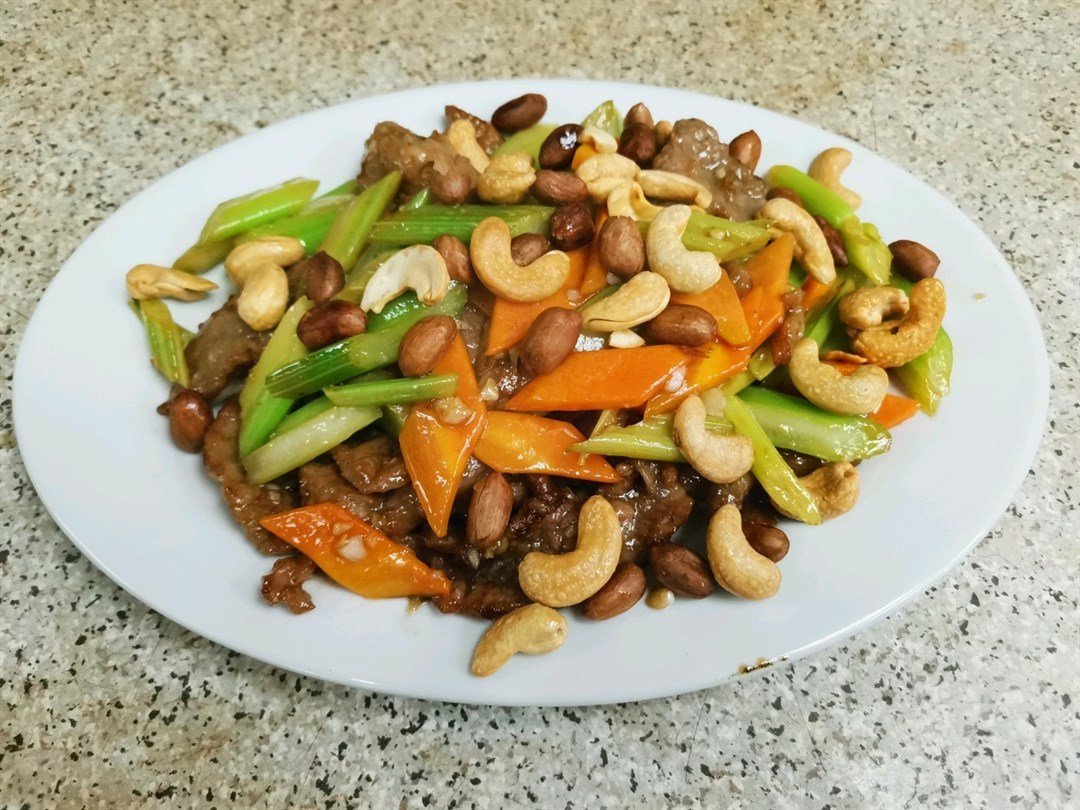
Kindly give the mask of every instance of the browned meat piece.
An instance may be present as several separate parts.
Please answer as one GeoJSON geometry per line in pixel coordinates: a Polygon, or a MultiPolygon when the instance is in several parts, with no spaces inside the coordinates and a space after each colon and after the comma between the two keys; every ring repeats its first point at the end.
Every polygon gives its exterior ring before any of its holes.
{"type": "Polygon", "coordinates": [[[479,385],[483,386],[488,379],[493,380],[498,391],[498,397],[494,402],[488,403],[489,407],[495,409],[501,408],[532,379],[522,366],[520,361],[511,357],[509,353],[505,353],[492,357],[479,355],[473,363],[479,385]]]}
{"type": "Polygon", "coordinates": [[[503,142],[503,138],[496,128],[488,121],[471,114],[453,105],[446,105],[445,110],[445,116],[450,122],[461,119],[470,121],[473,125],[477,135],[477,139],[481,147],[490,155],[503,142]]]}
{"type": "Polygon", "coordinates": [[[616,469],[624,476],[621,482],[601,487],[599,492],[611,501],[622,526],[624,549],[622,560],[637,562],[652,544],[669,540],[690,516],[695,500],[685,491],[689,483],[681,478],[679,465],[644,461],[621,463],[616,469]]]}
{"type": "Polygon", "coordinates": [[[304,505],[325,502],[334,502],[392,538],[402,538],[418,526],[423,520],[423,515],[412,487],[395,490],[384,496],[362,494],[343,477],[334,463],[314,461],[301,467],[299,473],[301,498],[304,505]]]}
{"type": "Polygon", "coordinates": [[[211,476],[221,484],[224,498],[235,520],[244,530],[248,538],[262,554],[281,555],[293,551],[291,546],[262,528],[258,521],[265,516],[296,507],[295,499],[291,492],[271,484],[260,486],[249,483],[239,460],[238,439],[241,424],[239,403],[234,397],[224,404],[206,434],[203,449],[204,462],[211,476]]]}
{"type": "Polygon", "coordinates": [[[495,619],[531,602],[515,582],[493,583],[479,582],[470,584],[460,579],[454,579],[450,594],[436,598],[432,601],[442,613],[462,613],[488,619],[495,619]]]}
{"type": "Polygon", "coordinates": [[[378,123],[366,144],[366,153],[357,180],[362,189],[376,182],[391,171],[398,170],[402,172],[402,194],[410,196],[426,186],[443,202],[457,204],[465,201],[475,189],[478,174],[467,159],[458,155],[441,134],[435,133],[430,137],[424,138],[393,122],[378,123]]]}
{"type": "Polygon", "coordinates": [[[384,436],[380,436],[353,446],[340,445],[332,450],[331,454],[343,477],[362,494],[370,494],[386,492],[409,485],[409,478],[397,444],[384,436]]]}
{"type": "Polygon", "coordinates": [[[563,553],[576,548],[578,512],[587,495],[576,492],[556,479],[546,476],[527,476],[530,492],[511,517],[506,534],[512,545],[524,551],[537,550],[547,553],[563,553]]]}
{"type": "Polygon", "coordinates": [[[275,562],[270,573],[262,578],[261,595],[270,605],[283,604],[293,613],[298,614],[312,610],[315,606],[309,595],[303,588],[303,583],[315,573],[317,567],[307,556],[297,555],[280,559],[275,562]]]}
{"type": "Polygon", "coordinates": [[[748,220],[753,218],[764,203],[766,190],[765,182],[754,175],[751,169],[729,155],[728,145],[722,142],[713,128],[699,119],[685,119],[676,122],[670,138],[653,162],[652,168],[682,174],[698,181],[712,192],[713,198],[709,211],[715,215],[735,220],[748,220]]]}
{"type": "Polygon", "coordinates": [[[270,332],[255,332],[242,321],[237,312],[235,295],[200,326],[198,333],[187,346],[185,353],[191,377],[191,387],[212,403],[219,396],[232,378],[246,371],[257,362],[270,336],[270,332]]]}

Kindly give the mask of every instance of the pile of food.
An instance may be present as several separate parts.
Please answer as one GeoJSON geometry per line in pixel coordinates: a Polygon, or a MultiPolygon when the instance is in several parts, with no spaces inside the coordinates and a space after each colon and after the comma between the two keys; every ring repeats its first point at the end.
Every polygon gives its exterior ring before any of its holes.
{"type": "Polygon", "coordinates": [[[874,226],[856,217],[861,198],[840,181],[852,155],[843,148],[827,149],[804,172],[786,165],[755,175],[762,142],[752,130],[726,143],[703,120],[656,121],[641,103],[622,116],[606,101],[579,124],[545,124],[546,98],[530,93],[500,106],[487,121],[450,105],[445,129],[423,137],[389,121],[374,127],[357,178],[316,197],[318,181],[298,178],[218,205],[195,244],[170,267],[139,265],[126,275],[133,308],[143,321],[155,367],[173,384],[163,412],[177,447],[201,454],[237,524],[259,552],[280,557],[262,581],[262,597],[297,614],[315,607],[304,583],[319,571],[360,596],[428,599],[441,611],[492,619],[473,656],[473,673],[489,675],[516,652],[545,653],[561,645],[568,628],[558,609],[578,606],[587,619],[608,620],[646,599],[653,608],[722,591],[758,600],[777,593],[788,543],[781,517],[816,525],[853,509],[860,490],[858,463],[890,449],[890,429],[921,409],[932,414],[947,391],[953,353],[942,323],[947,303],[934,252],[911,240],[885,244],[874,226]],[[231,292],[193,335],[176,323],[162,298],[195,301],[218,288],[202,274],[223,262],[231,292]],[[705,525],[704,538],[676,535],[695,516],[705,525]]]}

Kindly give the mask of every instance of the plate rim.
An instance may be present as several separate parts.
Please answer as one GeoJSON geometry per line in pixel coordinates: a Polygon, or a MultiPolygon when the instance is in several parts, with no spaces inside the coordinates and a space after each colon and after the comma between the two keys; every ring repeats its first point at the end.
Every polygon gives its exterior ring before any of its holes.
{"type": "Polygon", "coordinates": [[[310,669],[282,659],[275,650],[268,654],[243,640],[226,640],[215,631],[194,630],[171,610],[165,610],[136,593],[137,588],[102,561],[92,549],[83,544],[38,487],[38,459],[30,460],[22,448],[34,446],[20,415],[24,404],[19,392],[27,388],[19,382],[27,377],[24,348],[36,335],[42,321],[37,316],[42,304],[49,300],[58,279],[83,253],[88,240],[120,212],[138,201],[178,171],[210,159],[216,153],[267,129],[314,117],[360,103],[437,91],[447,97],[449,92],[493,85],[516,87],[589,86],[630,91],[643,88],[724,103],[754,111],[780,122],[794,122],[836,142],[870,152],[915,183],[922,192],[936,198],[955,214],[973,238],[981,239],[1009,270],[1008,279],[1025,306],[1017,309],[1035,348],[1032,368],[1037,382],[1032,419],[1027,419],[1017,455],[1026,461],[1016,465],[998,502],[983,510],[978,531],[942,567],[884,605],[827,634],[770,660],[790,662],[845,640],[893,614],[952,572],[998,522],[1012,503],[1028,474],[1044,435],[1049,411],[1050,374],[1045,336],[1034,307],[1012,265],[985,232],[953,200],[893,160],[849,138],[799,118],[769,108],[708,93],[669,86],[591,79],[529,77],[426,84],[364,95],[271,122],[267,126],[225,142],[172,169],[127,198],[93,228],[65,260],[35,304],[16,353],[12,383],[12,415],[16,445],[30,481],[47,514],[76,548],[99,570],[134,599],[179,626],[222,647],[271,666],[324,681],[383,694],[460,704],[518,706],[581,706],[644,701],[685,694],[729,683],[738,673],[725,674],[684,688],[659,687],[641,689],[600,700],[478,700],[469,696],[448,696],[446,691],[410,688],[333,672],[310,669]]]}

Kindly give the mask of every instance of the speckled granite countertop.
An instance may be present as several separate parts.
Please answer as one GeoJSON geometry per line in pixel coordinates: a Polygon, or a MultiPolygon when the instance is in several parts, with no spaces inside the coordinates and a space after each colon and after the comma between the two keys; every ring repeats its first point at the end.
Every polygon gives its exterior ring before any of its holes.
{"type": "Polygon", "coordinates": [[[1078,11],[1072,2],[652,4],[471,2],[322,3],[292,2],[19,2],[3,7],[0,354],[0,629],[0,803],[13,807],[245,806],[398,807],[1067,807],[1078,802],[1078,405],[1078,11]],[[272,669],[193,636],[135,602],[89,564],[50,521],[25,475],[11,431],[10,368],[28,317],[53,273],[99,222],[149,182],[216,146],[280,118],[367,94],[441,81],[542,74],[623,79],[674,85],[765,105],[854,137],[952,196],[1006,253],[1039,310],[1052,360],[1050,420],[1040,453],[1012,508],[963,566],[894,618],[839,647],[711,691],[636,705],[567,710],[476,708],[371,696],[272,669]]]}

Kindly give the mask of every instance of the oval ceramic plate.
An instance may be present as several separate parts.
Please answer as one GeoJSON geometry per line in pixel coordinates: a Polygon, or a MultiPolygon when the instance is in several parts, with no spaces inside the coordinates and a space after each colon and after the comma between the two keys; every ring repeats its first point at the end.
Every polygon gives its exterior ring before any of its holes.
{"type": "MultiPolygon", "coordinates": [[[[1048,388],[1045,351],[1033,310],[1009,267],[987,238],[949,201],[904,171],[848,140],[766,110],[685,91],[602,82],[529,80],[438,86],[360,100],[291,119],[228,144],[166,176],[123,206],[83,243],[49,286],[28,328],[16,364],[14,403],[18,444],[36,489],[59,526],[100,569],[137,598],[176,622],[227,647],[292,671],[384,692],[473,703],[555,705],[606,703],[669,695],[717,685],[755,661],[796,657],[842,640],[923,592],[980,540],[1004,511],[1026,472],[1044,426],[1048,388]],[[763,138],[762,168],[781,162],[804,167],[822,148],[842,144],[855,154],[844,182],[864,194],[860,217],[878,225],[887,240],[910,237],[936,249],[949,296],[948,327],[956,348],[953,392],[933,419],[920,415],[895,430],[893,451],[860,466],[863,493],[855,511],[818,528],[790,524],[791,552],[782,563],[783,585],[777,597],[757,604],[720,595],[655,611],[642,604],[615,620],[593,624],[570,614],[569,639],[554,655],[516,658],[491,678],[469,676],[469,656],[486,623],[425,608],[409,616],[404,600],[365,601],[323,580],[311,584],[316,610],[298,617],[261,602],[258,583],[272,563],[252,550],[228,515],[199,458],[176,451],[155,408],[166,396],[166,385],[150,368],[142,330],[126,305],[123,275],[136,262],[168,263],[190,244],[216,202],[295,176],[320,178],[328,188],[356,173],[372,126],[388,118],[423,133],[442,126],[442,105],[452,102],[481,115],[525,91],[544,91],[551,103],[546,121],[580,121],[598,102],[612,97],[622,110],[644,100],[658,120],[697,116],[713,124],[726,139],[752,127],[763,138]]],[[[172,306],[178,321],[193,329],[225,296],[219,291],[207,302],[172,306]]]]}

